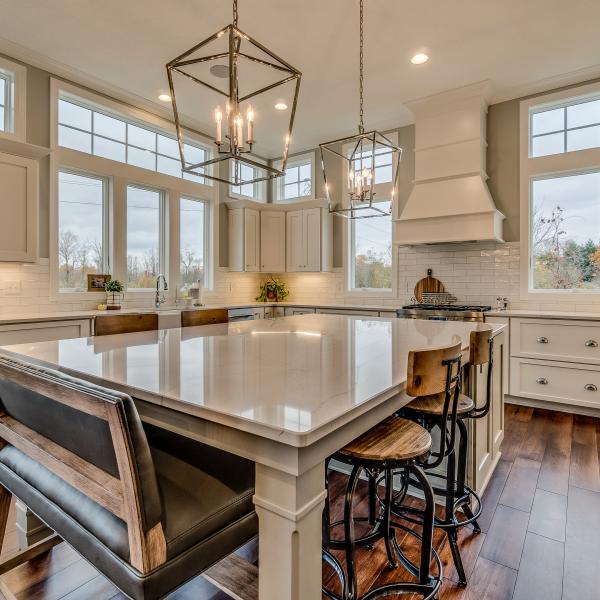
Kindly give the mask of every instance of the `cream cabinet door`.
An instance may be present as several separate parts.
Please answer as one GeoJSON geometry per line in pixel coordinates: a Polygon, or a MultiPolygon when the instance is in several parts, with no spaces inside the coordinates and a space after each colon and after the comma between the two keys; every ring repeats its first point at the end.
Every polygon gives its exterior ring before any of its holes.
{"type": "Polygon", "coordinates": [[[229,264],[229,270],[239,272],[244,270],[244,209],[233,209],[228,211],[228,232],[229,264]]]}
{"type": "Polygon", "coordinates": [[[286,238],[287,254],[286,267],[288,272],[304,271],[306,267],[306,245],[304,239],[304,211],[299,210],[297,211],[291,211],[287,212],[286,221],[286,238]]]}
{"type": "Polygon", "coordinates": [[[91,335],[91,322],[88,318],[79,320],[53,321],[42,322],[20,323],[0,326],[0,346],[6,345],[52,341],[74,338],[85,337],[91,335]]]}
{"type": "Polygon", "coordinates": [[[280,211],[262,211],[260,217],[260,253],[261,261],[260,270],[264,272],[271,272],[280,273],[286,271],[286,262],[285,258],[286,250],[286,224],[285,213],[280,211]]]}
{"type": "Polygon", "coordinates": [[[258,272],[260,269],[260,214],[257,210],[249,209],[245,209],[244,222],[244,229],[245,233],[244,238],[245,271],[250,272],[258,272]]]}
{"type": "Polygon", "coordinates": [[[303,217],[305,233],[304,237],[306,246],[306,261],[304,270],[314,272],[321,271],[321,208],[307,209],[303,211],[303,217]]]}
{"type": "Polygon", "coordinates": [[[0,154],[0,261],[33,262],[37,261],[38,219],[38,165],[37,161],[7,154],[0,154]]]}

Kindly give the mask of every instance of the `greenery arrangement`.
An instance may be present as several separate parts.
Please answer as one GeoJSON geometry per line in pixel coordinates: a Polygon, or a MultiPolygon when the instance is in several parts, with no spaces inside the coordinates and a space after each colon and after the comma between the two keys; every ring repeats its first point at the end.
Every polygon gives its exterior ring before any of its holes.
{"type": "Polygon", "coordinates": [[[260,295],[255,299],[259,302],[264,302],[273,301],[277,302],[282,301],[287,298],[290,293],[286,283],[277,278],[271,276],[268,280],[262,283],[260,287],[260,295]]]}
{"type": "Polygon", "coordinates": [[[116,280],[110,280],[106,282],[105,287],[105,291],[108,293],[122,293],[124,289],[123,285],[120,281],[116,280]]]}

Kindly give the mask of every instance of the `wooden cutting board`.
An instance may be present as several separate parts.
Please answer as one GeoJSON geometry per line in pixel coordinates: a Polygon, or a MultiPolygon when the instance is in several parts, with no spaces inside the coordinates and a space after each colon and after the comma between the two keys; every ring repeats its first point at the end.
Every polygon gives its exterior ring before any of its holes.
{"type": "Polygon", "coordinates": [[[423,293],[445,293],[446,291],[442,282],[432,276],[432,269],[427,269],[427,277],[426,277],[418,281],[414,289],[414,297],[418,302],[422,302],[423,293]]]}

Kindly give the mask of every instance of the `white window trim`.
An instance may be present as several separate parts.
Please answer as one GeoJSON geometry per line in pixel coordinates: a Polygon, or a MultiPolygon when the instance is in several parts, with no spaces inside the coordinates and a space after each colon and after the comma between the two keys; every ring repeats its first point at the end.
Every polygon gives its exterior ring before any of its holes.
{"type": "Polygon", "coordinates": [[[563,175],[574,175],[600,171],[600,148],[595,148],[537,157],[530,157],[530,110],[534,108],[559,106],[567,101],[572,101],[589,99],[600,95],[600,84],[596,83],[581,86],[521,101],[520,106],[520,231],[521,247],[520,270],[520,299],[524,301],[562,303],[573,305],[600,302],[600,291],[582,290],[531,290],[530,282],[531,238],[530,240],[531,190],[533,180],[548,177],[557,177],[563,175]]]}
{"type": "MultiPolygon", "coordinates": [[[[311,168],[311,194],[308,196],[301,196],[294,198],[285,199],[283,196],[284,176],[276,178],[273,182],[273,202],[280,204],[297,203],[315,199],[315,167],[316,163],[315,158],[315,152],[310,152],[293,156],[289,158],[286,167],[287,168],[310,164],[311,168]]],[[[281,169],[282,161],[280,160],[275,162],[275,168],[281,169]]]]}
{"type": "MultiPolygon", "coordinates": [[[[398,211],[398,202],[396,197],[392,203],[392,213],[391,217],[392,221],[392,277],[391,288],[386,289],[378,288],[352,288],[352,281],[353,275],[352,271],[353,259],[351,250],[353,243],[352,237],[351,220],[340,217],[334,217],[344,220],[343,235],[343,257],[345,289],[344,295],[348,298],[355,299],[365,297],[372,299],[378,298],[387,299],[398,297],[398,270],[399,266],[398,257],[398,246],[395,242],[396,229],[393,224],[395,219],[399,218],[398,211]]],[[[393,144],[398,144],[398,134],[396,130],[385,134],[393,144]]],[[[395,176],[396,163],[392,162],[393,171],[392,178],[396,177],[395,176]]],[[[349,144],[343,147],[345,152],[353,146],[349,144]]],[[[347,182],[348,172],[341,174],[347,182]]]]}
{"type": "Polygon", "coordinates": [[[10,131],[0,131],[0,138],[7,139],[26,143],[26,104],[27,72],[26,67],[4,58],[0,57],[0,71],[9,75],[10,83],[10,92],[12,96],[8,107],[11,113],[11,124],[12,126],[10,131]]]}
{"type": "MultiPolygon", "coordinates": [[[[78,171],[109,179],[109,231],[110,241],[108,252],[112,277],[126,283],[126,189],[129,184],[164,191],[166,200],[165,211],[168,236],[164,249],[169,253],[164,264],[169,285],[168,302],[174,301],[177,296],[179,264],[179,196],[188,196],[206,201],[211,232],[209,237],[206,290],[214,290],[216,266],[218,262],[218,229],[219,225],[218,196],[218,185],[207,185],[58,146],[58,100],[61,92],[66,92],[121,115],[164,130],[167,134],[174,128],[171,123],[151,113],[125,105],[56,79],[51,79],[50,110],[51,143],[50,166],[50,299],[59,302],[95,301],[102,302],[101,294],[94,292],[60,292],[58,286],[58,174],[59,170],[78,171]]],[[[132,292],[136,299],[152,300],[153,290],[126,290],[127,295],[132,292]]],[[[189,139],[206,145],[206,139],[190,132],[189,139]]]]}

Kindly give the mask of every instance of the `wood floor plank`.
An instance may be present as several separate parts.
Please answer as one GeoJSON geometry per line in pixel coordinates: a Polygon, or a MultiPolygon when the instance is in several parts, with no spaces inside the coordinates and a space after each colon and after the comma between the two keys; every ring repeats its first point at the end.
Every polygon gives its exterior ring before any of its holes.
{"type": "Polygon", "coordinates": [[[466,588],[457,587],[454,582],[444,582],[440,595],[440,600],[511,600],[514,590],[517,572],[514,570],[488,560],[480,556],[476,563],[473,577],[466,588]]]}
{"type": "Polygon", "coordinates": [[[534,413],[534,409],[532,407],[528,407],[520,405],[512,404],[506,404],[505,407],[506,419],[513,422],[515,421],[528,423],[531,419],[534,413]]]}
{"type": "Polygon", "coordinates": [[[123,594],[109,581],[103,575],[98,575],[92,579],[61,598],[60,600],[127,600],[127,597],[123,594]]]}
{"type": "Polygon", "coordinates": [[[518,569],[526,534],[529,517],[528,513],[500,504],[497,508],[479,556],[513,569],[518,569]]]}
{"type": "Polygon", "coordinates": [[[530,419],[527,431],[519,452],[520,457],[535,461],[542,462],[548,441],[550,428],[550,411],[536,410],[530,419]]]}
{"type": "Polygon", "coordinates": [[[517,457],[514,462],[500,498],[499,503],[520,510],[528,512],[531,510],[537,484],[538,475],[542,464],[538,461],[517,457]]]}
{"type": "Polygon", "coordinates": [[[600,570],[598,566],[600,526],[600,493],[574,487],[570,487],[568,498],[563,589],[563,600],[597,600],[600,587],[600,570]]]}
{"type": "MultiPolygon", "coordinates": [[[[478,557],[485,540],[485,533],[476,534],[470,527],[464,527],[459,530],[459,543],[461,556],[466,576],[468,581],[470,580],[478,557]]],[[[458,582],[459,578],[456,571],[449,544],[445,543],[440,554],[442,562],[444,578],[453,581],[458,582]]]]}
{"type": "Polygon", "coordinates": [[[600,491],[600,470],[598,450],[596,430],[596,419],[585,416],[575,415],[573,425],[573,435],[570,470],[570,485],[593,491],[600,491]]]}
{"type": "Polygon", "coordinates": [[[510,422],[506,421],[504,438],[501,445],[502,458],[507,461],[514,461],[518,456],[527,432],[529,422],[516,419],[510,422]]]}
{"type": "Polygon", "coordinates": [[[565,535],[567,512],[567,497],[562,495],[538,489],[535,495],[528,527],[528,531],[561,542],[565,542],[565,535]]]}
{"type": "Polygon", "coordinates": [[[513,463],[505,460],[500,460],[492,477],[486,489],[482,499],[483,504],[482,508],[482,512],[478,520],[482,532],[487,532],[491,523],[494,514],[505,485],[513,463]]]}
{"type": "Polygon", "coordinates": [[[538,488],[567,496],[568,490],[573,428],[573,414],[555,412],[551,414],[549,423],[550,429],[547,443],[538,480],[538,488]]]}
{"type": "Polygon", "coordinates": [[[564,554],[564,543],[528,532],[519,569],[513,600],[531,600],[535,598],[546,600],[561,600],[562,594],[562,581],[564,554]]]}

